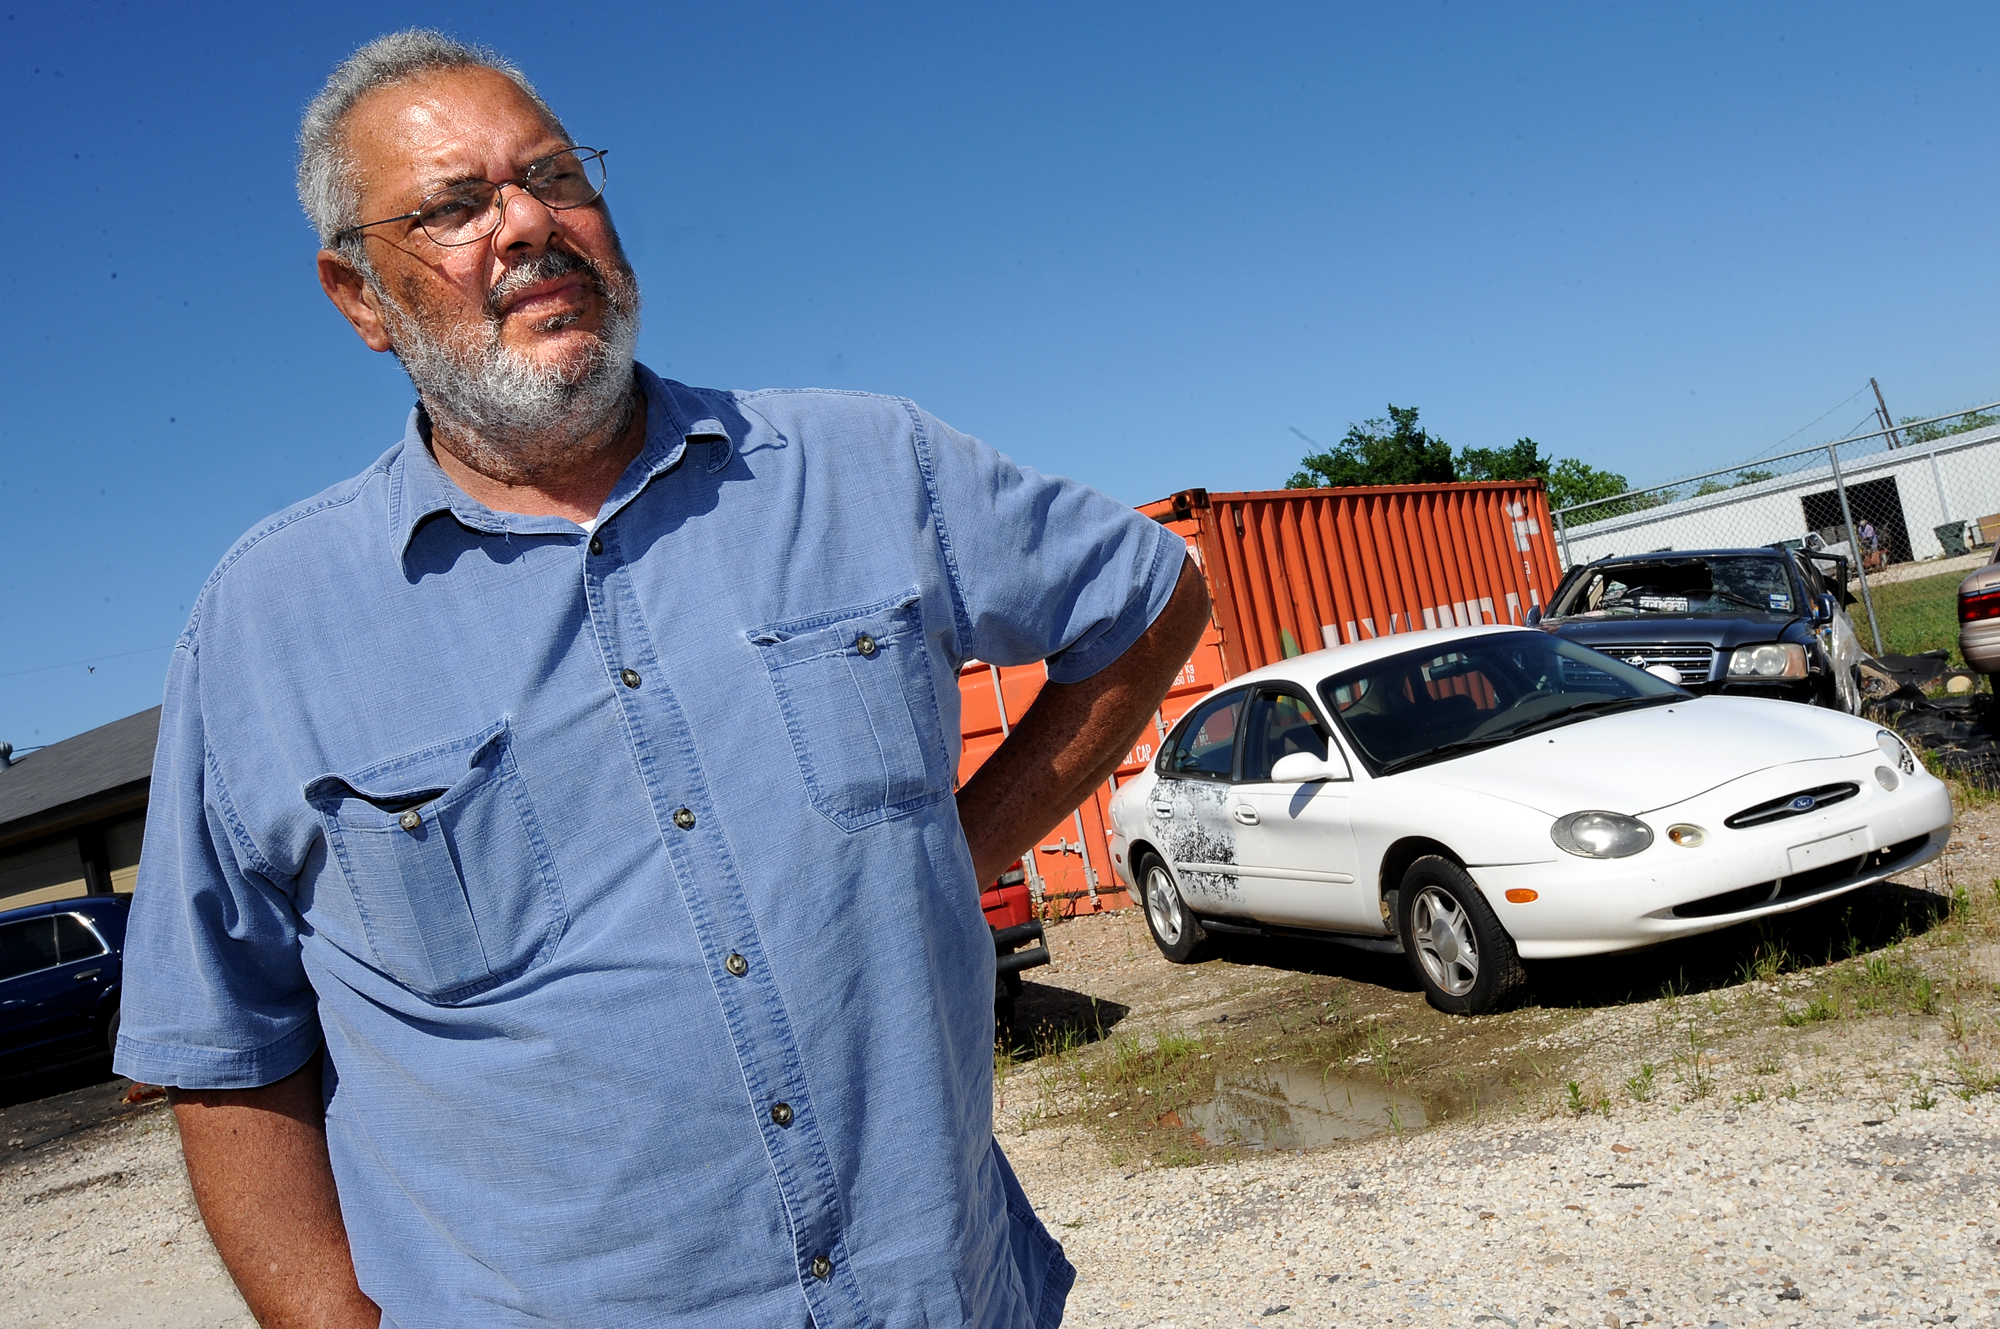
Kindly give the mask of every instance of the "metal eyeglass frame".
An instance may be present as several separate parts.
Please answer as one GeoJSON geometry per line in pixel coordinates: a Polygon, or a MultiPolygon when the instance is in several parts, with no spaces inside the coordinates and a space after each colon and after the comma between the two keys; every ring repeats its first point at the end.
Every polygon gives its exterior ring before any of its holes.
{"type": "MultiPolygon", "coordinates": [[[[548,203],[536,192],[534,175],[537,169],[566,154],[575,154],[580,160],[595,160],[603,171],[608,184],[608,168],[604,162],[609,150],[570,145],[537,159],[523,168],[521,178],[499,182],[477,181],[493,187],[495,204],[487,209],[494,223],[478,235],[462,240],[447,242],[438,239],[424,227],[425,235],[441,247],[461,247],[488,238],[498,229],[504,213],[504,189],[510,185],[518,187],[552,211],[565,211],[588,206],[602,197],[604,185],[600,184],[591,197],[577,203],[560,206],[548,203]]],[[[374,226],[420,218],[435,200],[474,181],[464,181],[426,195],[414,211],[345,228],[331,237],[331,244],[338,245],[374,226]]]]}

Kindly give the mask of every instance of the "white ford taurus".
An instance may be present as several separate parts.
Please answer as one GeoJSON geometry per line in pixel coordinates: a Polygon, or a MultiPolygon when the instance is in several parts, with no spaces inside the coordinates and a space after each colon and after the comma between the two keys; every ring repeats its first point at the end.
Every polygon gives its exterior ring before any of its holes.
{"type": "Polygon", "coordinates": [[[1472,1015],[1501,1006],[1526,983],[1521,961],[1623,951],[1796,909],[1918,866],[1943,852],[1953,821],[1948,793],[1895,734],[1852,716],[1779,700],[1694,696],[1642,670],[1538,630],[1469,627],[1395,636],[1294,657],[1238,678],[1197,703],[1169,735],[1156,762],[1112,799],[1114,862],[1142,901],[1155,942],[1171,961],[1195,960],[1212,932],[1310,935],[1405,954],[1433,1006],[1472,1015]]]}

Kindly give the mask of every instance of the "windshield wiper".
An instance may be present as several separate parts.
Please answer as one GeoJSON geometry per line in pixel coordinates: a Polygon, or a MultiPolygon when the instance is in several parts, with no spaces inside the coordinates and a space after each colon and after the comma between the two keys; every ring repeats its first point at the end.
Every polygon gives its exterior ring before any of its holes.
{"type": "Polygon", "coordinates": [[[1413,765],[1426,763],[1447,757],[1504,743],[1516,736],[1515,730],[1507,733],[1458,740],[1400,758],[1383,763],[1378,773],[1385,775],[1413,765]]]}
{"type": "Polygon", "coordinates": [[[1507,731],[1505,737],[1510,739],[1562,726],[1572,722],[1618,711],[1686,699],[1675,695],[1666,696],[1610,698],[1598,701],[1581,703],[1555,715],[1547,716],[1507,731]]]}

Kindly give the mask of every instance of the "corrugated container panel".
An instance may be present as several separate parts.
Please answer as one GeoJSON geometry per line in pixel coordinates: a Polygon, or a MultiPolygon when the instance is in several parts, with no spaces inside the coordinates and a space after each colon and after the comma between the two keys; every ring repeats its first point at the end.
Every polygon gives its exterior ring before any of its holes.
{"type": "Polygon", "coordinates": [[[1229,677],[1302,651],[1419,629],[1479,623],[1522,623],[1529,609],[1544,602],[1560,578],[1545,496],[1540,483],[1478,483],[1212,494],[1188,490],[1140,509],[1176,528],[1190,526],[1215,607],[1229,677]]]}
{"type": "MultiPolygon", "coordinates": [[[[1376,636],[1469,623],[1522,623],[1529,608],[1544,603],[1560,576],[1545,496],[1539,483],[1488,483],[1211,494],[1191,489],[1139,509],[1184,538],[1207,583],[1215,609],[1207,631],[1144,734],[1102,788],[1044,837],[1031,856],[1044,913],[1077,914],[1124,907],[1128,902],[1116,875],[1109,846],[1109,800],[1118,782],[1137,774],[1152,760],[1167,732],[1201,696],[1229,679],[1276,659],[1376,636]]],[[[1021,719],[1047,679],[1043,665],[1000,667],[974,662],[960,672],[963,750],[958,774],[963,784],[1021,719]]]]}

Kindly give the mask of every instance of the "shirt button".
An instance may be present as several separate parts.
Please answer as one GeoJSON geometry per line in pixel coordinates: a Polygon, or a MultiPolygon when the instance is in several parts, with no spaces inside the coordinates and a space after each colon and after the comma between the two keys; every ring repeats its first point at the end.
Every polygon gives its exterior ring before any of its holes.
{"type": "Polygon", "coordinates": [[[865,657],[869,657],[876,653],[878,646],[877,641],[870,635],[865,633],[858,636],[855,642],[855,647],[859,654],[865,657]]]}
{"type": "Polygon", "coordinates": [[[746,974],[749,966],[747,961],[741,954],[732,952],[725,958],[724,967],[730,975],[740,978],[746,974]]]}
{"type": "Polygon", "coordinates": [[[833,1269],[832,1262],[824,1255],[816,1255],[811,1262],[810,1271],[815,1278],[825,1280],[829,1278],[833,1269]]]}
{"type": "Polygon", "coordinates": [[[676,827],[684,831],[691,830],[696,824],[695,814],[685,806],[677,809],[672,813],[671,818],[676,827]]]}
{"type": "Polygon", "coordinates": [[[780,1102],[773,1105],[770,1111],[771,1120],[780,1127],[788,1127],[793,1120],[793,1109],[786,1103],[780,1102]]]}
{"type": "Polygon", "coordinates": [[[414,808],[403,812],[398,819],[399,825],[407,832],[415,833],[423,823],[420,815],[414,808]]]}
{"type": "Polygon", "coordinates": [[[641,683],[641,676],[633,669],[627,668],[620,671],[619,677],[622,683],[630,689],[637,689],[641,683]]]}
{"type": "Polygon", "coordinates": [[[588,547],[589,551],[593,555],[601,555],[603,552],[603,545],[601,539],[594,536],[590,539],[588,547]]]}

